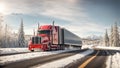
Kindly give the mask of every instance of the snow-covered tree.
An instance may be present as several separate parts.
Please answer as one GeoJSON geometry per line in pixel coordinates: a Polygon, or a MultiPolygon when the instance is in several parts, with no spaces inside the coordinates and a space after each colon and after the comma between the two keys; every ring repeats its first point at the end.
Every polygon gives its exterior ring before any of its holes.
{"type": "Polygon", "coordinates": [[[104,37],[104,42],[105,46],[109,46],[109,39],[107,31],[107,29],[104,37]]]}
{"type": "Polygon", "coordinates": [[[111,30],[110,39],[110,46],[114,46],[113,43],[113,26],[111,26],[111,30]]]}
{"type": "Polygon", "coordinates": [[[11,35],[13,35],[11,27],[6,24],[5,29],[5,35],[6,39],[5,37],[6,47],[12,47],[14,45],[11,43],[14,43],[12,42],[16,40],[14,39],[13,41],[14,36],[11,35]]]}
{"type": "Polygon", "coordinates": [[[0,13],[0,47],[2,47],[2,43],[3,31],[2,33],[3,29],[3,17],[0,13]]]}
{"type": "Polygon", "coordinates": [[[23,23],[23,19],[21,19],[21,23],[18,34],[18,43],[19,47],[25,47],[25,43],[24,30],[23,23]]]}
{"type": "Polygon", "coordinates": [[[4,20],[3,22],[3,17],[0,13],[0,47],[4,48],[11,47],[18,47],[19,44],[19,47],[24,47],[25,46],[24,35],[23,26],[23,22],[21,19],[21,26],[19,30],[19,36],[18,38],[18,33],[14,33],[10,27],[10,26],[6,24],[6,26],[4,22],[3,24],[4,20]],[[19,43],[18,41],[19,39],[19,43]]]}
{"type": "Polygon", "coordinates": [[[119,33],[117,23],[115,23],[113,29],[113,44],[115,47],[119,47],[120,46],[119,43],[119,33]]]}
{"type": "Polygon", "coordinates": [[[2,34],[2,47],[6,47],[4,48],[8,47],[11,47],[12,44],[10,43],[14,42],[12,40],[13,37],[10,35],[13,35],[11,31],[12,31],[10,27],[6,24],[6,26],[5,24],[3,29],[4,29],[2,32],[3,36],[2,34]]]}
{"type": "Polygon", "coordinates": [[[8,47],[8,27],[6,23],[5,28],[4,39],[4,47],[8,47]]]}

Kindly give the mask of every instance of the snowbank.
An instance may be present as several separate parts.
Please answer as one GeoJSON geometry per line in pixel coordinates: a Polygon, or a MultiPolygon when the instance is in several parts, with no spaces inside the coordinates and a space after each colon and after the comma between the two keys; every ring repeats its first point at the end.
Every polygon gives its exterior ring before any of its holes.
{"type": "Polygon", "coordinates": [[[52,68],[65,68],[63,67],[71,63],[76,61],[81,58],[95,51],[91,50],[87,50],[87,51],[77,54],[73,56],[68,57],[63,59],[58,60],[48,63],[45,64],[40,66],[39,65],[32,67],[35,68],[49,68],[47,67],[52,68]]]}
{"type": "Polygon", "coordinates": [[[14,53],[27,52],[31,52],[27,49],[29,48],[0,48],[0,54],[9,54],[14,53]]]}
{"type": "Polygon", "coordinates": [[[97,49],[102,49],[113,50],[120,50],[120,47],[109,47],[99,46],[95,46],[92,48],[97,49]]]}
{"type": "Polygon", "coordinates": [[[82,48],[80,49],[92,49],[94,45],[82,45],[82,48]]]}
{"type": "Polygon", "coordinates": [[[54,51],[40,52],[34,52],[22,54],[11,55],[7,56],[0,56],[0,65],[9,63],[19,61],[33,58],[43,56],[56,54],[64,52],[76,50],[77,49],[71,49],[67,50],[62,50],[54,51]]]}
{"type": "Polygon", "coordinates": [[[82,48],[80,49],[98,49],[111,50],[120,50],[120,47],[107,47],[100,45],[102,46],[90,45],[82,45],[82,48]]]}
{"type": "Polygon", "coordinates": [[[120,68],[120,53],[117,52],[117,53],[112,56],[109,56],[106,62],[106,68],[120,68]]]}
{"type": "Polygon", "coordinates": [[[120,47],[109,47],[101,46],[89,45],[82,45],[82,49],[100,49],[113,50],[120,50],[120,47]]]}

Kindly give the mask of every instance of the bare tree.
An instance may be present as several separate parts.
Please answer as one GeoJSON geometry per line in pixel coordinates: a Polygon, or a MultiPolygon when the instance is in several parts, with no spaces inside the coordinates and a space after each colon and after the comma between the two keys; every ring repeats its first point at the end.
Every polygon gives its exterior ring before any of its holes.
{"type": "Polygon", "coordinates": [[[3,29],[3,23],[2,25],[3,19],[3,17],[0,13],[0,47],[2,47],[2,41],[3,33],[2,35],[3,31],[2,33],[3,29]]]}

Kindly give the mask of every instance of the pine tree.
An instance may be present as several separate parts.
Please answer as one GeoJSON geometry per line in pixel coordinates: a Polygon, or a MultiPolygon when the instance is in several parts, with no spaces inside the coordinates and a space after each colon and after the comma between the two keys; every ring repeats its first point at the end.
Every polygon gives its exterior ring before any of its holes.
{"type": "Polygon", "coordinates": [[[24,31],[23,24],[23,20],[21,18],[21,23],[18,35],[18,43],[19,47],[25,47],[25,42],[24,31]]]}
{"type": "Polygon", "coordinates": [[[113,26],[111,26],[111,30],[110,41],[110,46],[113,46],[113,26]]]}
{"type": "Polygon", "coordinates": [[[104,40],[105,46],[109,46],[109,39],[107,31],[107,29],[105,35],[104,40]]]}
{"type": "Polygon", "coordinates": [[[113,45],[116,47],[120,46],[119,43],[119,33],[117,23],[114,24],[113,33],[113,45]]]}

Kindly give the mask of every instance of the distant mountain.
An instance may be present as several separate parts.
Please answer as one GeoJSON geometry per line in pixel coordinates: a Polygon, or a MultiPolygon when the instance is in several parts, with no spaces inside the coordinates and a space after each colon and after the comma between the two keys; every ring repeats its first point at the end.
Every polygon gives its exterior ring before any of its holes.
{"type": "Polygon", "coordinates": [[[87,37],[83,39],[95,40],[103,39],[102,38],[102,36],[92,35],[91,36],[87,36],[87,37]]]}

